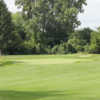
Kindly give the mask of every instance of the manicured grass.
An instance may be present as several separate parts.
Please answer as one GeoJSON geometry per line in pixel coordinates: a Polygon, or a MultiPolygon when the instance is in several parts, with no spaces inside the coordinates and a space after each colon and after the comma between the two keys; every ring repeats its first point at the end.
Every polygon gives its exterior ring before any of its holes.
{"type": "Polygon", "coordinates": [[[0,100],[100,100],[100,55],[83,55],[77,54],[75,55],[55,55],[57,56],[51,55],[52,56],[47,55],[41,56],[43,55],[37,56],[6,56],[0,57],[0,100]]]}

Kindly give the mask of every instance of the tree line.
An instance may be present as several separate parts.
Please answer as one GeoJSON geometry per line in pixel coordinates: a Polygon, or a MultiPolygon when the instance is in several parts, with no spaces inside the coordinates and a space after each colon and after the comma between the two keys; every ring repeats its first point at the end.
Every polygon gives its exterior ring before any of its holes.
{"type": "Polygon", "coordinates": [[[9,12],[7,7],[4,1],[0,0],[0,53],[7,54],[64,54],[81,52],[96,53],[100,53],[100,28],[99,28],[95,31],[89,28],[79,29],[77,29],[78,27],[81,23],[78,18],[78,14],[83,13],[84,11],[83,6],[86,5],[86,0],[16,0],[16,6],[22,9],[22,11],[21,12],[13,13],[9,12]]]}

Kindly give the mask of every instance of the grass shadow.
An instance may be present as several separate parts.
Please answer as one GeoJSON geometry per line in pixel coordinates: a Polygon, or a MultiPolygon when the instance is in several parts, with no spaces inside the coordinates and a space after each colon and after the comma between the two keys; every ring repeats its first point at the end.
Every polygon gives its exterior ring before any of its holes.
{"type": "Polygon", "coordinates": [[[0,63],[0,67],[11,65],[20,63],[22,62],[12,61],[4,61],[0,63]]]}
{"type": "Polygon", "coordinates": [[[0,100],[68,100],[66,99],[71,100],[100,100],[100,98],[91,96],[90,97],[82,95],[82,93],[80,96],[80,92],[78,95],[77,93],[65,94],[65,92],[63,91],[33,91],[35,92],[29,91],[30,92],[26,91],[27,92],[23,91],[10,91],[6,90],[4,91],[0,91],[0,100]]]}
{"type": "Polygon", "coordinates": [[[59,96],[63,96],[64,94],[60,91],[43,91],[31,92],[27,92],[13,91],[0,91],[0,100],[37,100],[48,97],[57,97],[58,99],[59,96]]]}

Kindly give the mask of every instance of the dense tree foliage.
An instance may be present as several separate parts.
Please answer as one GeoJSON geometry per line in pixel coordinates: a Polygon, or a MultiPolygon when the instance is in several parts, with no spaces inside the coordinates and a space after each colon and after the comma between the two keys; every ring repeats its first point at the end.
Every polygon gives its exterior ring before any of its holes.
{"type": "Polygon", "coordinates": [[[97,31],[93,31],[92,29],[88,28],[78,29],[79,24],[80,26],[80,22],[78,19],[78,14],[84,12],[83,5],[86,5],[86,0],[16,0],[16,6],[22,9],[22,11],[11,15],[6,6],[6,5],[3,0],[0,0],[0,50],[2,50],[4,54],[5,53],[10,54],[64,54],[81,52],[96,53],[100,53],[100,29],[99,27],[97,31]]]}
{"type": "Polygon", "coordinates": [[[9,46],[11,42],[11,37],[14,35],[12,33],[13,29],[13,25],[10,12],[8,10],[6,6],[6,5],[3,0],[0,0],[0,52],[6,50],[9,46]]]}
{"type": "Polygon", "coordinates": [[[69,34],[73,32],[74,30],[80,23],[77,17],[78,14],[83,11],[83,5],[84,5],[86,0],[27,0],[29,1],[23,0],[16,0],[16,4],[20,7],[21,7],[23,11],[23,15],[28,24],[29,29],[27,30],[30,31],[31,29],[31,34],[33,34],[34,39],[36,43],[42,43],[48,45],[53,46],[57,44],[59,44],[63,41],[67,41],[68,39],[69,34]]]}
{"type": "Polygon", "coordinates": [[[98,28],[98,30],[91,33],[91,41],[90,50],[88,50],[92,53],[100,53],[100,28],[98,28]]]}
{"type": "Polygon", "coordinates": [[[68,42],[71,46],[72,44],[72,48],[73,46],[77,52],[80,52],[85,51],[87,45],[90,45],[91,34],[92,30],[89,28],[83,28],[85,29],[78,30],[71,34],[69,39],[68,42]]]}

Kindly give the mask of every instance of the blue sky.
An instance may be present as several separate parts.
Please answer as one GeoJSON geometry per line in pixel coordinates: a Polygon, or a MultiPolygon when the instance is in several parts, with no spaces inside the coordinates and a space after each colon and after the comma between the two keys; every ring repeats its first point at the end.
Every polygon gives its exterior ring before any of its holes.
{"type": "MultiPolygon", "coordinates": [[[[81,27],[80,25],[81,28],[85,27],[89,27],[95,29],[100,26],[100,12],[99,14],[100,6],[100,0],[87,0],[87,4],[88,4],[85,8],[84,6],[85,12],[84,13],[79,15],[79,18],[81,22],[81,27]]],[[[8,7],[10,11],[15,12],[18,10],[15,6],[14,4],[14,0],[5,0],[5,2],[6,2],[8,7]]]]}

